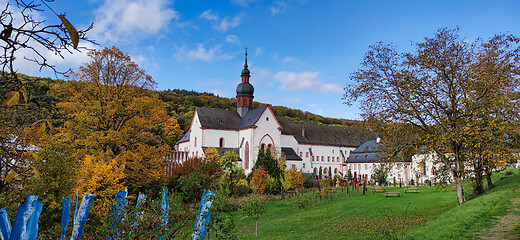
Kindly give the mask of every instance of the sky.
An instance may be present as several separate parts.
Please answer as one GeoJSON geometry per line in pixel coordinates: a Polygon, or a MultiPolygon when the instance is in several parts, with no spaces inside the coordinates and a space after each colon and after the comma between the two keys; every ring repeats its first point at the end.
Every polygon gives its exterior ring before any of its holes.
{"type": "MultiPolygon", "coordinates": [[[[460,28],[459,35],[470,41],[480,37],[486,39],[498,33],[509,33],[520,37],[520,1],[482,0],[467,1],[463,0],[412,1],[384,0],[277,0],[273,1],[257,0],[88,0],[57,0],[49,5],[58,13],[65,13],[68,20],[78,29],[94,24],[87,36],[99,45],[82,42],[80,46],[99,49],[105,47],[115,46],[125,52],[158,83],[156,90],[182,89],[213,93],[223,97],[235,98],[244,62],[245,47],[248,47],[248,63],[251,74],[250,82],[255,88],[254,101],[298,109],[328,117],[348,119],[360,119],[360,110],[357,104],[350,106],[343,104],[344,88],[351,83],[349,75],[360,68],[369,46],[380,41],[393,44],[402,52],[414,50],[413,44],[432,36],[440,28],[460,28]]],[[[60,69],[76,68],[89,60],[85,50],[67,56],[63,59],[48,55],[60,69]]],[[[48,72],[39,72],[35,66],[20,63],[18,71],[35,76],[46,76],[48,72]]],[[[59,24],[59,19],[49,11],[44,11],[37,16],[50,24],[59,24]]],[[[4,7],[7,0],[0,0],[4,7]]]]}

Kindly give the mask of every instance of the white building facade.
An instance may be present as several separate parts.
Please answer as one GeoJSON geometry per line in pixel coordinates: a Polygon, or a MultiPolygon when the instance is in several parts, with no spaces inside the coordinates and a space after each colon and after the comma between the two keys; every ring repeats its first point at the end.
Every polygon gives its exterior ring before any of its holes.
{"type": "Polygon", "coordinates": [[[247,64],[247,51],[244,68],[242,72],[242,81],[237,87],[237,112],[231,111],[198,107],[195,111],[189,131],[176,145],[175,153],[172,161],[174,165],[190,158],[203,157],[205,149],[213,146],[221,154],[227,151],[234,151],[240,158],[239,163],[244,169],[246,174],[250,172],[254,165],[260,149],[270,149],[276,158],[285,157],[287,169],[294,165],[298,169],[308,173],[313,172],[318,173],[320,166],[324,175],[328,176],[330,167],[331,176],[342,176],[346,173],[345,162],[352,150],[356,149],[363,141],[352,137],[341,127],[319,125],[289,122],[285,117],[275,116],[270,106],[266,105],[253,109],[253,98],[254,88],[249,82],[250,74],[247,64]]]}

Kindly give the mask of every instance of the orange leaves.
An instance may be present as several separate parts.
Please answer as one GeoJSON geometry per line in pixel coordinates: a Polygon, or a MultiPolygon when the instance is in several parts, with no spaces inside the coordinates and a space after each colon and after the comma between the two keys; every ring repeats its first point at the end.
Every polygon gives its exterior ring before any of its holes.
{"type": "Polygon", "coordinates": [[[251,187],[254,189],[255,193],[259,194],[263,194],[266,188],[266,184],[269,177],[269,174],[264,170],[263,166],[259,166],[253,173],[253,176],[250,182],[251,187]]]}

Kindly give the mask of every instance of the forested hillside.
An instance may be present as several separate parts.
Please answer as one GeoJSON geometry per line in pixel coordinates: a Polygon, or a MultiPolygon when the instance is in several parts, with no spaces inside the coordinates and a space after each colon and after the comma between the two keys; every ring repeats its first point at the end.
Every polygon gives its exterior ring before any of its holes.
{"type": "MultiPolygon", "coordinates": [[[[164,103],[169,114],[173,117],[177,119],[182,130],[187,131],[189,127],[194,111],[196,107],[204,107],[236,111],[236,99],[228,98],[217,96],[212,93],[205,92],[201,93],[193,91],[181,90],[176,89],[174,90],[159,91],[160,98],[164,103]]],[[[309,112],[305,112],[297,109],[293,109],[281,106],[271,106],[276,116],[286,116],[289,121],[296,122],[317,124],[324,125],[331,125],[342,126],[353,131],[367,129],[363,122],[357,121],[323,117],[309,112]]],[[[266,103],[254,102],[253,105],[256,108],[266,103]]]]}

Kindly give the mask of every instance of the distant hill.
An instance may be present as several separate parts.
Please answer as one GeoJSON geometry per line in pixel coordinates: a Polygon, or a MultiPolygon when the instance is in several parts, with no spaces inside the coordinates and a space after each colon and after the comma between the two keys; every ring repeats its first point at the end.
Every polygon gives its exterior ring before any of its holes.
{"type": "MultiPolygon", "coordinates": [[[[203,107],[227,110],[232,111],[236,111],[236,99],[221,97],[211,93],[205,92],[201,93],[194,91],[180,90],[177,89],[173,90],[158,91],[160,98],[164,103],[169,114],[178,120],[180,126],[185,132],[189,129],[192,118],[196,107],[203,107]]],[[[364,122],[355,120],[338,119],[325,117],[301,110],[288,108],[283,106],[272,106],[275,115],[284,116],[290,121],[295,122],[325,125],[339,126],[343,127],[351,134],[359,136],[360,135],[366,136],[367,140],[376,137],[368,128],[364,122]]],[[[253,102],[255,108],[259,107],[265,103],[253,102]]]]}

